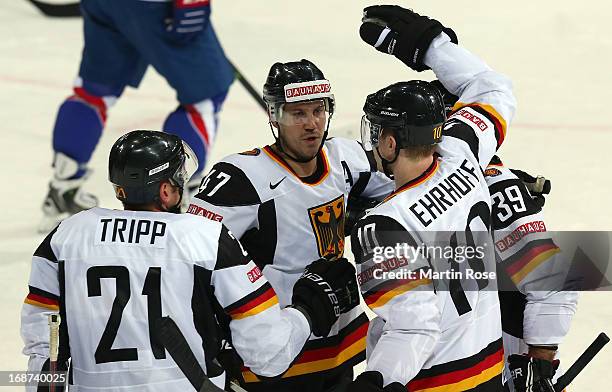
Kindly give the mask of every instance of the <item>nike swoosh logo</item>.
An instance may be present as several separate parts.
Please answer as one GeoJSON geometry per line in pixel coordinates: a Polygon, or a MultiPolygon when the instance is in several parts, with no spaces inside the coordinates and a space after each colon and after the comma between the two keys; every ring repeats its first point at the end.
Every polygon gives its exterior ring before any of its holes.
{"type": "Polygon", "coordinates": [[[273,189],[277,188],[286,177],[283,177],[282,179],[275,184],[272,184],[270,181],[269,187],[270,185],[270,189],[275,190],[273,189]]]}

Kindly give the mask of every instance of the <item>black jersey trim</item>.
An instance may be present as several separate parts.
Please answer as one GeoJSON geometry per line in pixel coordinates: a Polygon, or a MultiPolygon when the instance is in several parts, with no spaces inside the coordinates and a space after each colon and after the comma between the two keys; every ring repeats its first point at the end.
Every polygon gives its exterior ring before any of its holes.
{"type": "Polygon", "coordinates": [[[195,198],[205,201],[215,206],[228,207],[247,206],[259,204],[261,201],[257,190],[243,170],[232,164],[227,162],[220,162],[215,164],[207,176],[203,181],[199,191],[195,198]],[[230,176],[227,180],[225,176],[230,176]]]}
{"type": "Polygon", "coordinates": [[[231,234],[226,226],[222,225],[218,241],[217,258],[215,266],[215,270],[219,270],[248,264],[250,260],[247,254],[245,255],[241,246],[237,239],[231,234]]]}
{"type": "Polygon", "coordinates": [[[235,302],[226,307],[225,308],[225,312],[229,314],[250,303],[250,302],[254,302],[251,305],[255,306],[259,304],[258,299],[268,292],[270,290],[272,290],[272,286],[266,281],[261,287],[235,302]]]}
{"type": "Polygon", "coordinates": [[[260,205],[258,211],[258,228],[252,228],[245,232],[241,238],[240,241],[248,252],[257,266],[262,270],[266,265],[273,264],[278,239],[276,211],[274,198],[260,205]]]}
{"type": "MultiPolygon", "coordinates": [[[[479,364],[487,357],[501,351],[503,352],[503,344],[501,338],[490,343],[479,352],[471,356],[437,365],[435,365],[428,369],[422,369],[413,380],[418,380],[441,375],[456,371],[467,369],[479,364]]],[[[503,361],[503,354],[500,360],[503,361]]]]}
{"type": "Polygon", "coordinates": [[[451,118],[443,125],[443,137],[452,137],[461,140],[467,144],[475,158],[478,160],[479,158],[479,140],[476,134],[474,129],[469,125],[461,120],[453,118],[451,118]]]}
{"type": "Polygon", "coordinates": [[[41,257],[46,259],[57,264],[58,260],[51,246],[51,240],[53,236],[56,232],[59,226],[57,226],[46,236],[42,242],[34,252],[34,256],[41,257]]]}

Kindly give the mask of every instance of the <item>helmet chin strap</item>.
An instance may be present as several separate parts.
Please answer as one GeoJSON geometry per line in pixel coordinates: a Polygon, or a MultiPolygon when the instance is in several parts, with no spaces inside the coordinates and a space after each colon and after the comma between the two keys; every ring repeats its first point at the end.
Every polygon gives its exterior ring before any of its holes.
{"type": "Polygon", "coordinates": [[[399,146],[397,145],[396,145],[394,158],[391,160],[385,160],[380,153],[378,146],[375,149],[376,152],[381,162],[383,173],[389,178],[394,180],[394,176],[389,166],[395,162],[399,156],[400,150],[399,146]]]}

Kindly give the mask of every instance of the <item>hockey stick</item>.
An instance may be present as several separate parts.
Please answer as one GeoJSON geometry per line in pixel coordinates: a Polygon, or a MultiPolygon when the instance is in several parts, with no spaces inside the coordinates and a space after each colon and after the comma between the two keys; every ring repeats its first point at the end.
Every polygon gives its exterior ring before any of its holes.
{"type": "MultiPolygon", "coordinates": [[[[224,390],[216,386],[206,375],[200,365],[182,333],[174,321],[169,317],[162,317],[158,323],[157,329],[159,338],[162,344],[168,351],[173,359],[195,389],[200,392],[219,392],[224,390]]],[[[230,382],[231,389],[235,392],[247,392],[234,382],[230,382]]]]}
{"type": "Polygon", "coordinates": [[[267,106],[260,94],[244,76],[228,58],[228,62],[229,62],[234,72],[236,78],[240,83],[247,91],[252,98],[258,103],[262,110],[267,113],[267,106]]]}
{"type": "Polygon", "coordinates": [[[598,336],[570,367],[564,375],[560,377],[554,387],[556,392],[560,392],[564,390],[597,354],[611,339],[603,332],[598,335],[598,336]]]}
{"type": "Polygon", "coordinates": [[[49,366],[51,375],[51,379],[49,387],[49,392],[55,392],[55,384],[54,375],[57,370],[58,351],[59,345],[59,327],[61,322],[61,318],[59,314],[48,314],[48,321],[50,333],[49,346],[49,366]]]}
{"type": "Polygon", "coordinates": [[[63,4],[55,4],[47,3],[37,0],[27,0],[46,16],[51,17],[81,17],[80,2],[67,3],[63,4]]]}
{"type": "Polygon", "coordinates": [[[203,370],[189,346],[184,336],[174,321],[169,317],[162,317],[158,323],[158,336],[162,344],[169,353],[180,369],[195,389],[200,392],[219,392],[224,390],[212,383],[203,370]]]}

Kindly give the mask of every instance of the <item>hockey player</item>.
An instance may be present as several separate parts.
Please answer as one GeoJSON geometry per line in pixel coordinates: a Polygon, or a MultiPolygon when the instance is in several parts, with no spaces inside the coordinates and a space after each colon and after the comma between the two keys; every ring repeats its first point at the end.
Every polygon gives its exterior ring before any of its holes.
{"type": "Polygon", "coordinates": [[[523,181],[511,170],[504,166],[499,157],[494,157],[485,173],[492,199],[492,225],[496,252],[498,260],[498,275],[504,345],[506,358],[505,379],[508,389],[520,392],[554,392],[553,382],[561,375],[556,371],[560,363],[556,358],[556,351],[569,330],[572,318],[576,310],[578,294],[566,285],[565,279],[568,275],[569,261],[556,244],[547,229],[542,211],[542,197],[535,188],[530,192],[523,181]]]}
{"type": "MultiPolygon", "coordinates": [[[[345,244],[344,223],[348,199],[360,196],[381,199],[392,191],[393,183],[382,174],[374,172],[372,153],[366,153],[357,141],[339,138],[327,138],[329,126],[335,105],[330,83],[317,66],[306,59],[296,62],[276,63],[271,67],[264,88],[264,99],[268,105],[270,126],[275,139],[275,144],[228,156],[215,164],[201,185],[199,194],[194,198],[188,212],[223,222],[238,237],[278,294],[281,305],[290,304],[292,288],[310,261],[322,257],[333,259],[343,256],[345,244]]],[[[362,309],[358,307],[341,317],[326,337],[310,339],[302,353],[281,380],[259,380],[248,367],[242,370],[243,384],[248,391],[322,391],[341,390],[353,377],[352,367],[365,359],[365,337],[368,320],[362,309]]]]}
{"type": "Polygon", "coordinates": [[[64,101],[58,111],[54,127],[52,140],[54,155],[53,163],[54,173],[43,206],[43,219],[39,226],[39,232],[48,233],[62,218],[97,205],[97,198],[81,189],[90,172],[88,163],[104,129],[108,112],[127,86],[138,87],[148,66],[152,65],[176,92],[179,105],[165,120],[163,129],[184,139],[196,154],[199,161],[198,173],[204,168],[208,151],[211,147],[217,132],[217,117],[233,79],[233,72],[218,41],[210,21],[210,0],[81,0],[81,7],[84,24],[84,45],[78,77],[74,83],[73,94],[64,101]]]}
{"type": "MultiPolygon", "coordinates": [[[[492,227],[498,264],[497,271],[505,357],[504,382],[509,390],[541,392],[552,392],[552,384],[560,375],[556,359],[556,350],[569,330],[571,320],[576,310],[577,292],[569,290],[563,278],[568,274],[569,262],[548,233],[543,215],[544,195],[550,191],[550,182],[541,177],[535,178],[524,172],[505,167],[499,157],[495,155],[484,172],[492,199],[492,227]],[[528,373],[533,377],[527,378],[528,373]]],[[[438,82],[433,82],[443,94],[447,115],[451,115],[458,99],[438,82]]]]}
{"type": "MultiPolygon", "coordinates": [[[[200,363],[210,377],[222,374],[215,360],[219,347],[217,320],[229,318],[229,328],[235,348],[253,372],[266,377],[273,377],[283,373],[302,349],[312,332],[323,336],[333,326],[339,313],[359,303],[354,267],[343,258],[333,263],[319,260],[308,265],[308,273],[297,279],[288,306],[280,306],[275,292],[250,257],[223,224],[187,214],[176,214],[185,184],[197,167],[197,160],[189,148],[177,136],[154,131],[133,131],[123,136],[114,144],[109,157],[109,178],[125,210],[93,208],[66,219],[44,239],[34,254],[27,298],[23,306],[21,332],[25,344],[24,353],[30,356],[29,370],[37,372],[49,366],[49,332],[46,315],[59,312],[61,317],[59,364],[65,370],[67,359],[71,358],[70,389],[93,391],[165,391],[188,390],[192,387],[160,343],[156,327],[158,318],[168,315],[178,324],[200,363]]],[[[214,381],[223,386],[223,376],[214,381]]]]}
{"type": "Polygon", "coordinates": [[[396,191],[358,222],[350,238],[358,269],[358,278],[365,301],[378,317],[372,320],[368,334],[368,360],[366,369],[350,387],[350,391],[467,391],[500,391],[503,362],[501,323],[495,280],[494,252],[490,244],[490,199],[483,171],[504,139],[506,128],[514,113],[515,101],[508,78],[494,71],[474,55],[457,45],[454,33],[436,21],[397,6],[373,6],[365,9],[365,18],[360,31],[362,39],[379,50],[394,55],[416,71],[432,69],[445,87],[460,97],[455,114],[446,122],[443,99],[438,90],[428,82],[414,81],[393,84],[367,97],[362,122],[362,138],[365,149],[373,149],[379,170],[394,176],[396,191]],[[454,251],[447,256],[435,250],[449,248],[454,251]],[[469,278],[469,270],[482,274],[480,278],[469,278]],[[447,274],[437,279],[433,272],[447,274]]]}

